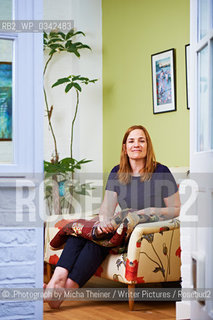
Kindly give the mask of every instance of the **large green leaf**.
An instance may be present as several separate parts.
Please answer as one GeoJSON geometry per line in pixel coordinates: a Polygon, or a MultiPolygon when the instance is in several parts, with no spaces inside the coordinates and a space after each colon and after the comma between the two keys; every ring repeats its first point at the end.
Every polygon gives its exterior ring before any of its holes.
{"type": "Polygon", "coordinates": [[[73,35],[74,33],[74,29],[71,29],[66,35],[66,39],[65,37],[66,40],[70,39],[73,35]]]}
{"type": "Polygon", "coordinates": [[[56,44],[58,43],[54,44],[50,44],[49,47],[49,48],[54,49],[63,48],[61,49],[65,48],[60,44],[56,44]]]}
{"type": "Polygon", "coordinates": [[[52,88],[56,86],[60,85],[64,83],[70,82],[70,80],[67,76],[66,78],[62,78],[57,80],[52,86],[52,88]]]}
{"type": "Polygon", "coordinates": [[[54,31],[51,31],[49,34],[50,39],[52,37],[57,37],[58,36],[58,32],[54,31]]]}
{"type": "Polygon", "coordinates": [[[44,171],[49,173],[51,174],[60,173],[61,171],[60,164],[58,163],[53,163],[45,161],[44,162],[44,171]]]}
{"type": "Polygon", "coordinates": [[[72,81],[76,81],[76,80],[80,79],[80,75],[76,75],[78,76],[72,76],[72,81]]]}
{"type": "Polygon", "coordinates": [[[52,39],[48,41],[48,45],[52,44],[53,43],[59,42],[63,42],[63,39],[57,38],[52,38],[52,39]]]}
{"type": "Polygon", "coordinates": [[[83,34],[81,35],[85,36],[85,33],[81,31],[76,31],[78,32],[73,33],[73,36],[76,36],[78,34],[83,34]]]}
{"type": "Polygon", "coordinates": [[[89,46],[84,44],[81,42],[75,42],[74,44],[79,50],[80,48],[83,49],[83,48],[91,50],[91,46],[90,48],[89,46]]]}
{"type": "Polygon", "coordinates": [[[65,34],[62,32],[58,32],[58,36],[59,34],[62,38],[63,39],[65,40],[66,38],[66,34],[65,34]]]}
{"type": "Polygon", "coordinates": [[[46,32],[44,30],[43,37],[46,39],[48,39],[48,36],[46,32]]]}
{"type": "Polygon", "coordinates": [[[96,83],[94,82],[98,81],[98,79],[94,79],[89,81],[92,83],[96,83]]]}
{"type": "Polygon", "coordinates": [[[69,166],[72,165],[74,165],[76,161],[75,159],[69,157],[62,159],[60,162],[61,164],[69,166]]]}
{"type": "Polygon", "coordinates": [[[79,161],[78,164],[84,164],[85,163],[92,162],[94,160],[89,160],[83,159],[79,161]]]}
{"type": "MultiPolygon", "coordinates": [[[[79,77],[79,80],[84,81],[89,81],[89,78],[83,77],[79,77]]],[[[73,80],[74,80],[74,79],[73,78],[73,80]]]]}
{"type": "Polygon", "coordinates": [[[74,47],[72,42],[73,41],[69,40],[65,43],[65,48],[68,48],[66,49],[74,47]]]}
{"type": "Polygon", "coordinates": [[[70,83],[66,86],[65,91],[66,93],[70,91],[74,84],[72,83],[70,83]]]}
{"type": "Polygon", "coordinates": [[[72,83],[75,88],[81,92],[82,90],[79,84],[75,82],[72,83]]]}

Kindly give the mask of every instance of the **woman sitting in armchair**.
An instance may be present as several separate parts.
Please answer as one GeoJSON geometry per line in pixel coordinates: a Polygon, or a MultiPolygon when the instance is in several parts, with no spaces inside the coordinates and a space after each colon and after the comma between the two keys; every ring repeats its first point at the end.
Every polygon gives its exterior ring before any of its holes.
{"type": "MultiPolygon", "coordinates": [[[[166,220],[178,216],[180,211],[180,201],[178,189],[174,178],[168,168],[156,161],[152,144],[148,131],[142,125],[137,125],[129,128],[125,134],[122,143],[122,147],[120,160],[120,164],[114,167],[109,176],[106,187],[104,199],[101,206],[99,214],[99,223],[96,229],[96,237],[113,232],[114,228],[110,221],[114,213],[118,202],[122,210],[128,208],[134,209],[140,215],[154,215],[158,216],[160,220],[166,220]]],[[[50,282],[44,287],[49,289],[66,288],[66,289],[82,287],[93,275],[109,253],[110,248],[101,246],[89,240],[78,237],[69,236],[50,282]]],[[[49,300],[48,302],[51,308],[58,308],[63,301],[53,301],[49,300]]]]}

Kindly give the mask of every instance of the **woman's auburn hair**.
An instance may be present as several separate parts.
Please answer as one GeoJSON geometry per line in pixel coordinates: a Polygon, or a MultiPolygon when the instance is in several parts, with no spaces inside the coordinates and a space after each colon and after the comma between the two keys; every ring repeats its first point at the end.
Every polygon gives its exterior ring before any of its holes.
{"type": "Polygon", "coordinates": [[[119,181],[123,184],[126,184],[130,182],[131,178],[132,169],[129,162],[129,158],[127,154],[126,153],[124,146],[130,133],[131,132],[136,129],[139,129],[143,131],[145,135],[147,144],[147,153],[145,167],[141,170],[140,174],[141,178],[141,181],[146,181],[150,180],[151,177],[157,165],[157,164],[152,143],[150,136],[148,132],[144,126],[139,125],[135,125],[128,128],[128,129],[125,133],[123,138],[121,151],[120,160],[120,164],[118,173],[118,177],[119,181]]]}

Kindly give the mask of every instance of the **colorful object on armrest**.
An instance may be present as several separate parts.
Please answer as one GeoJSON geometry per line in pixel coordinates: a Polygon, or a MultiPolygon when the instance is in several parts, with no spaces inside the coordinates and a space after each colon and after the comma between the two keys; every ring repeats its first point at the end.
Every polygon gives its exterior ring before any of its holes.
{"type": "Polygon", "coordinates": [[[62,246],[66,241],[69,235],[82,237],[86,239],[91,240],[103,246],[108,247],[114,247],[119,246],[123,243],[127,243],[129,237],[133,229],[137,224],[151,222],[159,220],[159,217],[154,215],[138,215],[136,211],[131,210],[127,209],[120,212],[115,215],[110,222],[116,230],[114,233],[102,235],[105,237],[100,239],[95,236],[95,230],[99,222],[98,218],[92,220],[80,219],[74,220],[70,222],[63,226],[49,244],[54,248],[58,248],[62,246]]]}

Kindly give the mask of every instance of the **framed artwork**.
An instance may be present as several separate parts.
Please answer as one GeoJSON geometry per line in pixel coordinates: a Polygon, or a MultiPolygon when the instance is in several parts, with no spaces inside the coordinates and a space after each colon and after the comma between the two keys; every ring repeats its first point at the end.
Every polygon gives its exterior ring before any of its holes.
{"type": "Polygon", "coordinates": [[[151,55],[152,69],[152,76],[153,110],[153,114],[168,112],[177,110],[176,109],[175,83],[174,53],[174,49],[170,49],[162,52],[151,55]]]}
{"type": "Polygon", "coordinates": [[[0,141],[11,141],[12,139],[12,63],[10,62],[0,62],[0,141]]]}
{"type": "Polygon", "coordinates": [[[188,45],[185,45],[185,59],[186,75],[186,95],[187,105],[187,109],[190,109],[189,102],[189,65],[190,67],[189,58],[190,44],[186,44],[188,45]]]}

